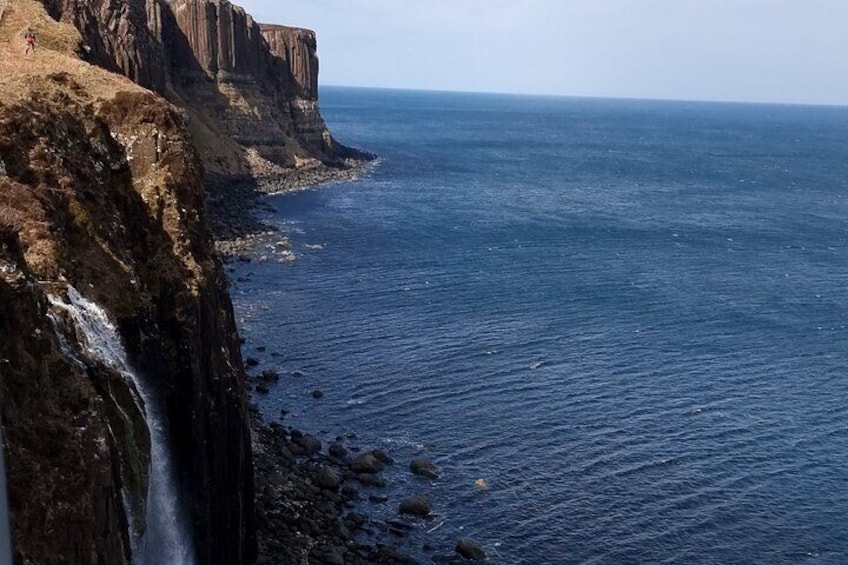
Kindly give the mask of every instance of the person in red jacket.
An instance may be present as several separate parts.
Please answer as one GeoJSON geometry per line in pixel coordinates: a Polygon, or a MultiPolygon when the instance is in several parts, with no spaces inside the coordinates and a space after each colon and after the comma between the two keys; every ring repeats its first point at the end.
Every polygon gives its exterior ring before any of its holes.
{"type": "Polygon", "coordinates": [[[25,33],[24,36],[26,43],[25,55],[35,52],[36,35],[33,29],[30,26],[25,33]]]}

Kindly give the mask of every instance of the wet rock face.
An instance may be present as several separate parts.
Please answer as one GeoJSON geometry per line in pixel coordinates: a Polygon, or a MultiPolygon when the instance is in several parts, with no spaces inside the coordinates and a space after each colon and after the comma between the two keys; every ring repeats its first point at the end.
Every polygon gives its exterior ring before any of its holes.
{"type": "Polygon", "coordinates": [[[148,220],[155,218],[154,230],[164,232],[165,238],[148,256],[138,279],[150,292],[150,300],[138,305],[120,321],[131,357],[145,374],[158,376],[166,401],[178,465],[191,479],[194,526],[200,563],[247,563],[253,554],[252,513],[253,481],[244,376],[232,308],[223,271],[214,251],[205,218],[201,164],[180,116],[164,101],[149,94],[125,94],[101,106],[100,115],[126,153],[134,188],[144,205],[148,220]],[[231,495],[221,497],[222,488],[231,495]]]}
{"type": "Polygon", "coordinates": [[[161,31],[161,6],[159,0],[44,0],[45,7],[54,18],[73,24],[82,33],[85,44],[82,55],[91,62],[112,71],[125,75],[138,84],[160,92],[164,91],[166,80],[165,60],[160,39],[161,31]]]}
{"type": "MultiPolygon", "coordinates": [[[[15,563],[129,563],[129,533],[121,493],[126,477],[122,473],[121,442],[128,438],[113,433],[108,413],[132,406],[116,404],[104,380],[94,378],[64,355],[59,341],[45,314],[47,300],[26,269],[18,266],[20,258],[11,256],[7,247],[0,243],[0,392],[15,563]]],[[[0,179],[0,189],[7,190],[9,183],[0,179]]],[[[144,424],[137,412],[135,423],[144,424]]]]}

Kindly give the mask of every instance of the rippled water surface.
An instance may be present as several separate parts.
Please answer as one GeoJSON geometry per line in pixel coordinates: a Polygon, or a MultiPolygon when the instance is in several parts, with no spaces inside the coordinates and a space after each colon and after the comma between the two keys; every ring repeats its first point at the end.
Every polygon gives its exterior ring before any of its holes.
{"type": "Polygon", "coordinates": [[[387,472],[389,505],[362,505],[372,516],[393,515],[401,495],[430,494],[437,517],[420,525],[408,548],[421,558],[423,541],[450,552],[460,534],[475,538],[501,563],[848,563],[848,109],[539,98],[327,88],[321,106],[337,138],[381,154],[382,161],[365,179],[269,200],[276,212],[267,216],[291,238],[297,261],[234,264],[234,301],[248,343],[244,352],[288,374],[259,404],[270,419],[286,408],[290,425],[323,433],[324,440],[353,430],[359,437],[351,445],[385,447],[399,462],[387,472]],[[405,464],[416,455],[431,457],[444,474],[436,483],[410,477],[405,464]],[[472,488],[480,477],[491,487],[483,493],[472,488]],[[318,402],[308,395],[317,387],[326,393],[318,402]]]}

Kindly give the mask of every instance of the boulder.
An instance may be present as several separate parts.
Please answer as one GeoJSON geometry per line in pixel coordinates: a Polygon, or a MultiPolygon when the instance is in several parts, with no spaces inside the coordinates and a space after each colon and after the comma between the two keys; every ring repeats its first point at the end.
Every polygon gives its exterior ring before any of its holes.
{"type": "Polygon", "coordinates": [[[428,498],[423,496],[417,496],[408,498],[402,501],[399,506],[399,512],[402,514],[407,514],[424,517],[429,516],[430,512],[430,503],[428,498]]]}
{"type": "Polygon", "coordinates": [[[318,471],[316,479],[316,483],[323,489],[334,491],[338,490],[340,483],[340,479],[333,470],[326,466],[322,466],[318,471]]]}
{"type": "Polygon", "coordinates": [[[279,373],[272,369],[264,369],[261,374],[262,379],[268,382],[277,382],[279,379],[279,373]]]}
{"type": "Polygon", "coordinates": [[[421,476],[432,479],[437,479],[440,475],[439,469],[430,461],[424,458],[416,458],[410,462],[410,469],[412,473],[421,476]]]}
{"type": "Polygon", "coordinates": [[[340,459],[342,459],[347,456],[347,451],[341,444],[335,443],[329,446],[328,452],[330,456],[340,459]]]}
{"type": "Polygon", "coordinates": [[[349,465],[352,471],[359,474],[364,473],[374,474],[380,472],[385,468],[385,464],[381,461],[371,452],[366,452],[359,455],[352,460],[349,465]]]}
{"type": "Polygon", "coordinates": [[[308,434],[305,434],[297,439],[292,434],[292,439],[293,443],[299,446],[303,449],[305,455],[310,456],[319,453],[322,445],[320,440],[308,434]]]}
{"type": "Polygon", "coordinates": [[[477,561],[484,561],[486,558],[486,553],[480,545],[473,541],[467,538],[460,538],[457,543],[455,551],[466,560],[477,561]]]}

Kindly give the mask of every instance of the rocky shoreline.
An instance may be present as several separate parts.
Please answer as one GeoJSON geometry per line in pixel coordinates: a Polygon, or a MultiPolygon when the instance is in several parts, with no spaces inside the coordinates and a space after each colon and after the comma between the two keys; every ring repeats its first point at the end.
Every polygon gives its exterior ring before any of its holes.
{"type": "Polygon", "coordinates": [[[262,201],[263,196],[301,191],[323,184],[355,180],[376,164],[375,156],[363,153],[360,159],[346,159],[340,166],[330,166],[318,164],[298,169],[276,169],[254,177],[212,177],[207,179],[207,202],[216,249],[222,257],[232,257],[263,244],[272,243],[277,233],[274,228],[263,223],[256,218],[256,213],[268,207],[262,201]]]}
{"type": "MultiPolygon", "coordinates": [[[[286,414],[279,414],[279,421],[261,413],[254,402],[250,407],[255,493],[256,536],[258,549],[257,565],[285,563],[348,565],[379,564],[407,565],[419,562],[398,547],[415,547],[417,554],[427,554],[434,563],[456,563],[486,560],[485,551],[472,540],[460,539],[451,554],[428,544],[421,523],[430,517],[430,502],[426,497],[416,496],[394,501],[379,492],[386,484],[380,473],[386,466],[396,464],[387,452],[359,447],[355,432],[324,441],[309,433],[281,424],[286,414]],[[365,502],[372,505],[397,505],[396,518],[370,519],[363,507],[365,502]]],[[[348,160],[343,168],[318,167],[288,175],[216,182],[210,191],[209,206],[213,220],[216,248],[226,261],[268,260],[260,251],[263,246],[280,261],[292,260],[289,240],[273,228],[256,219],[256,213],[262,209],[262,196],[303,190],[324,183],[354,180],[374,164],[374,159],[356,161],[348,160]]],[[[266,395],[281,379],[274,369],[261,369],[262,363],[244,351],[247,385],[253,395],[266,395]]],[[[440,472],[429,460],[417,459],[408,463],[409,473],[430,480],[438,480],[440,472]]],[[[267,350],[260,344],[255,349],[260,355],[267,350]]],[[[311,395],[317,399],[324,395],[317,389],[311,395]]]]}
{"type": "MultiPolygon", "coordinates": [[[[401,539],[404,547],[415,547],[418,553],[429,554],[433,563],[461,563],[487,560],[484,549],[471,539],[459,538],[452,554],[439,553],[445,549],[432,546],[425,539],[432,530],[423,530],[420,524],[431,516],[430,500],[424,496],[412,496],[395,502],[378,491],[387,484],[380,474],[386,466],[396,464],[391,455],[381,450],[363,450],[356,445],[356,434],[339,435],[329,446],[313,435],[276,422],[266,423],[254,408],[252,422],[252,442],[256,488],[255,513],[259,565],[286,563],[345,565],[383,564],[406,565],[420,563],[399,549],[401,539]],[[364,501],[373,504],[397,504],[396,518],[372,519],[363,510],[364,501]]],[[[438,478],[438,470],[430,461],[414,459],[409,466],[409,472],[431,480],[438,478]]]]}

